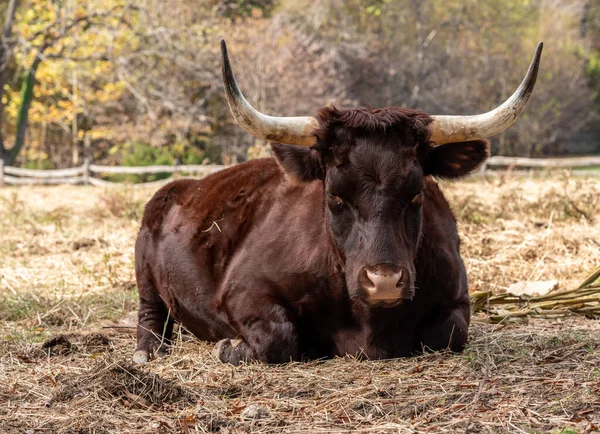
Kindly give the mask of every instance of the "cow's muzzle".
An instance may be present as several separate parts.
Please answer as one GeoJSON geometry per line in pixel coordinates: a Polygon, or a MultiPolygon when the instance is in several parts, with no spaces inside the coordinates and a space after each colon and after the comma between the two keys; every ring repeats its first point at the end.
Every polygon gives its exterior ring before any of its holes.
{"type": "Polygon", "coordinates": [[[359,277],[360,284],[365,294],[366,302],[373,304],[395,304],[401,300],[412,300],[414,293],[414,289],[411,280],[410,272],[407,267],[397,266],[386,264],[364,267],[361,271],[359,277]]]}

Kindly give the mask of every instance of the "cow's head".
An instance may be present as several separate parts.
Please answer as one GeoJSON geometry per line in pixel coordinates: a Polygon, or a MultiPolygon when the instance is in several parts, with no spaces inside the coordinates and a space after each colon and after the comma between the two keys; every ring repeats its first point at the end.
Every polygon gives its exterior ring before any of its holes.
{"type": "Polygon", "coordinates": [[[426,175],[449,179],[463,177],[480,165],[488,157],[488,142],[481,140],[432,147],[429,143],[430,135],[427,127],[432,121],[431,117],[419,111],[388,108],[374,111],[357,109],[341,110],[326,108],[320,111],[317,117],[320,127],[316,132],[317,142],[312,148],[290,145],[273,144],[274,156],[287,174],[301,182],[321,180],[324,186],[326,220],[333,250],[344,269],[350,295],[370,303],[393,305],[404,299],[411,299],[414,294],[415,269],[414,261],[421,234],[423,207],[427,206],[426,175]]]}
{"type": "Polygon", "coordinates": [[[346,281],[350,296],[371,304],[392,305],[413,297],[415,276],[414,261],[420,240],[424,209],[429,205],[425,176],[448,179],[464,177],[481,165],[489,155],[488,142],[480,139],[497,134],[512,124],[523,110],[535,85],[542,46],[540,42],[528,72],[520,87],[506,102],[491,112],[473,116],[430,116],[419,111],[394,108],[375,110],[325,108],[315,117],[277,118],[265,115],[252,108],[240,92],[233,75],[224,42],[222,42],[224,84],[231,110],[239,125],[257,137],[286,144],[273,145],[274,156],[287,174],[300,182],[321,181],[324,185],[325,214],[331,243],[337,258],[344,268],[346,281]]]}

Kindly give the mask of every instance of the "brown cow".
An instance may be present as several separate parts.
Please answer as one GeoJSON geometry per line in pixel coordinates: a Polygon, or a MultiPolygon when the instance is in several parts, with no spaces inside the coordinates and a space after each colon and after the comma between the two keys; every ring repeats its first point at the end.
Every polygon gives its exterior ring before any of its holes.
{"type": "Polygon", "coordinates": [[[374,110],[323,108],[316,117],[276,118],[257,113],[244,99],[234,79],[225,45],[222,41],[224,81],[229,105],[238,123],[255,136],[281,143],[272,145],[274,157],[250,161],[199,180],[178,180],[160,189],[147,204],[136,246],[136,274],[140,298],[138,344],[133,360],[144,363],[170,341],[174,320],[179,322],[200,339],[218,341],[214,351],[221,361],[236,364],[241,360],[257,360],[272,363],[349,354],[378,358],[409,356],[424,349],[461,351],[467,342],[470,310],[466,272],[460,255],[455,219],[435,180],[465,177],[483,163],[489,154],[488,142],[480,140],[506,129],[522,111],[535,84],[542,47],[540,43],[528,73],[516,93],[494,111],[477,116],[431,116],[416,110],[389,108],[374,110]]]}

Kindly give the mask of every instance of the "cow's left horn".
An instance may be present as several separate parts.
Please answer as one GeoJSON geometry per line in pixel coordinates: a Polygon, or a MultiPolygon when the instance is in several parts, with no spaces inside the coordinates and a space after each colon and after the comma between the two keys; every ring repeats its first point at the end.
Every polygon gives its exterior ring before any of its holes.
{"type": "Polygon", "coordinates": [[[319,126],[318,121],[313,117],[274,117],[262,114],[253,108],[244,97],[237,84],[231,66],[225,41],[221,39],[222,63],[222,71],[227,100],[232,114],[239,125],[249,133],[258,138],[286,144],[291,144],[305,146],[313,146],[316,142],[315,131],[319,126]]]}
{"type": "Polygon", "coordinates": [[[514,94],[501,105],[492,111],[483,114],[468,116],[432,116],[433,121],[430,125],[431,141],[435,145],[476,140],[498,134],[514,123],[525,107],[533,90],[538,73],[543,43],[539,42],[528,71],[521,84],[514,94]]]}

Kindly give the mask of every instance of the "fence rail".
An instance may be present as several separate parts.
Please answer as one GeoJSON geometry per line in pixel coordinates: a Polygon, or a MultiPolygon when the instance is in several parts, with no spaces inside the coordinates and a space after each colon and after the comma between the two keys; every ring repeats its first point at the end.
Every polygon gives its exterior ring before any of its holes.
{"type": "MultiPolygon", "coordinates": [[[[164,165],[131,167],[121,166],[108,166],[92,164],[87,159],[82,166],[67,169],[53,170],[26,169],[7,166],[0,160],[0,185],[31,185],[84,184],[103,186],[119,185],[122,183],[109,181],[92,176],[100,174],[110,174],[137,175],[167,173],[183,173],[193,175],[207,175],[221,170],[225,166],[213,165],[180,165],[168,166],[164,165]]],[[[169,182],[171,178],[157,181],[144,182],[143,185],[159,185],[169,182]]]]}
{"type": "MultiPolygon", "coordinates": [[[[92,164],[87,159],[81,167],[56,170],[47,170],[25,169],[8,166],[4,166],[0,159],[0,186],[5,184],[14,185],[29,185],[86,184],[100,186],[122,185],[121,183],[109,181],[92,176],[96,174],[133,174],[137,175],[165,173],[181,173],[205,176],[221,170],[226,166],[212,165],[182,165],[168,166],[164,165],[131,167],[119,166],[108,166],[92,164]]],[[[503,170],[507,173],[517,174],[530,173],[522,169],[584,169],[600,165],[600,157],[596,156],[571,158],[555,158],[541,159],[512,157],[494,156],[489,158],[480,173],[484,173],[488,170],[496,171],[503,170]]],[[[168,178],[163,180],[141,183],[145,185],[161,185],[172,180],[168,178]]],[[[578,174],[600,176],[600,171],[578,170],[578,174]]]]}
{"type": "Polygon", "coordinates": [[[600,166],[600,156],[579,157],[567,158],[549,158],[545,159],[539,158],[505,157],[501,156],[494,156],[489,158],[486,164],[486,168],[505,167],[530,168],[587,168],[596,166],[600,166]]]}

